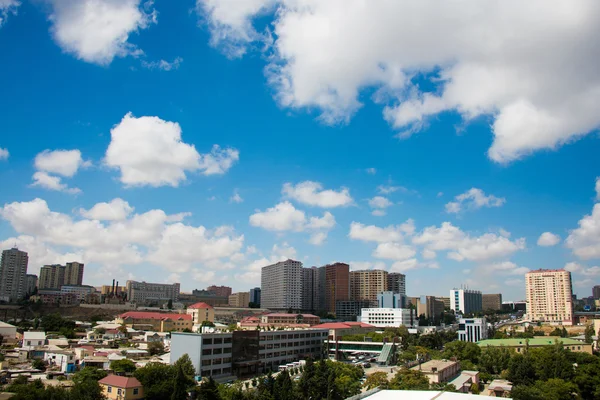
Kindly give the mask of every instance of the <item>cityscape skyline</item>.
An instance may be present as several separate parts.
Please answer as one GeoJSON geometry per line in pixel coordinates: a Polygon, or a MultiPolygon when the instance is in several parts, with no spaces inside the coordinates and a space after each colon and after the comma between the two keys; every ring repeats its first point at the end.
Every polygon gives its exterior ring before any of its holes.
{"type": "MultiPolygon", "coordinates": [[[[107,285],[106,278],[180,284],[183,292],[213,284],[233,286],[238,293],[260,285],[260,268],[292,257],[309,267],[345,262],[353,271],[372,268],[405,273],[408,295],[447,295],[447,289],[464,284],[486,293],[502,293],[505,300],[523,300],[525,291],[524,275],[528,270],[565,268],[572,273],[574,294],[589,296],[591,287],[600,283],[600,141],[597,136],[598,116],[582,104],[595,104],[595,98],[583,97],[580,79],[598,82],[597,73],[579,69],[589,51],[571,52],[593,39],[587,19],[573,23],[583,28],[574,32],[554,23],[554,8],[540,22],[538,14],[525,16],[507,30],[490,11],[481,25],[501,48],[501,60],[469,42],[444,46],[444,50],[415,41],[431,32],[404,31],[411,23],[381,26],[407,42],[391,43],[357,20],[354,31],[316,4],[314,13],[337,28],[327,31],[361,35],[365,40],[343,41],[325,34],[317,40],[283,29],[289,20],[276,15],[304,17],[297,9],[278,3],[287,12],[277,15],[274,9],[243,10],[234,18],[221,9],[194,9],[175,1],[144,6],[133,0],[106,17],[128,22],[112,37],[103,36],[77,19],[85,17],[66,6],[58,11],[33,2],[20,2],[9,10],[0,9],[0,53],[13,62],[0,64],[0,76],[5,78],[0,106],[5,111],[0,128],[0,246],[6,250],[15,245],[29,253],[29,273],[39,275],[39,267],[77,260],[85,264],[87,285],[107,285]],[[511,29],[537,39],[551,33],[569,39],[558,48],[555,40],[533,40],[535,47],[516,54],[511,29]],[[236,32],[241,42],[225,43],[221,32],[236,32]],[[374,54],[366,43],[382,43],[381,53],[374,54]],[[560,59],[570,59],[573,70],[565,71],[560,59]],[[331,63],[319,64],[320,54],[330,54],[331,63]],[[261,43],[266,27],[273,42],[261,43]],[[541,64],[549,74],[537,74],[541,64]]],[[[407,15],[393,2],[374,10],[355,11],[356,16],[407,15]]],[[[456,18],[468,38],[480,29],[461,15],[456,18]]],[[[584,6],[573,18],[594,14],[584,6]]]]}

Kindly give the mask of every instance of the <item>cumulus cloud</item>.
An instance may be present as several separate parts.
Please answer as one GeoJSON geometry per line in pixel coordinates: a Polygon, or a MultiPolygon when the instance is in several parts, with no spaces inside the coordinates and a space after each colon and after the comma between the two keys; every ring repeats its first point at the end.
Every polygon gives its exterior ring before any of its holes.
{"type": "Polygon", "coordinates": [[[372,214],[376,216],[384,216],[386,213],[385,209],[393,205],[391,201],[385,197],[381,196],[376,196],[368,200],[369,206],[373,209],[372,214]]]}
{"type": "Polygon", "coordinates": [[[3,25],[10,13],[11,14],[17,14],[17,10],[20,5],[20,1],[14,0],[0,0],[0,27],[3,25]]]}
{"type": "Polygon", "coordinates": [[[521,267],[514,263],[509,261],[504,261],[487,266],[488,272],[498,272],[509,275],[524,275],[531,270],[529,268],[521,267]]]}
{"type": "Polygon", "coordinates": [[[347,188],[342,188],[338,191],[332,190],[323,190],[323,187],[321,183],[310,181],[305,181],[295,185],[288,183],[283,184],[282,194],[288,198],[303,204],[325,208],[330,208],[347,206],[353,203],[353,200],[347,188]]]}
{"type": "Polygon", "coordinates": [[[1,148],[0,149],[0,161],[5,160],[7,160],[9,157],[9,151],[7,149],[1,148]]]}
{"type": "Polygon", "coordinates": [[[136,118],[129,112],[111,131],[111,141],[106,152],[105,159],[106,165],[121,170],[120,181],[127,186],[143,186],[147,185],[155,187],[166,185],[176,187],[187,179],[186,172],[199,172],[205,175],[224,174],[239,160],[239,151],[232,149],[221,149],[218,145],[214,146],[209,154],[199,154],[194,146],[181,141],[181,128],[178,123],[165,121],[157,117],[142,117],[136,118]]]}
{"type": "Polygon", "coordinates": [[[371,168],[367,168],[365,171],[369,174],[371,175],[375,175],[377,173],[377,169],[372,167],[371,168]]]}
{"type": "Polygon", "coordinates": [[[600,177],[597,177],[596,180],[595,186],[596,196],[596,200],[600,201],[600,177]]]}
{"type": "Polygon", "coordinates": [[[384,243],[380,243],[374,251],[373,253],[373,257],[377,258],[393,260],[405,260],[414,257],[416,253],[416,249],[412,246],[398,243],[393,243],[388,242],[384,243]]]}
{"type": "Polygon", "coordinates": [[[575,255],[582,259],[600,259],[600,203],[594,204],[594,206],[591,214],[583,217],[578,224],[578,228],[571,230],[565,242],[575,255]]]}
{"type": "Polygon", "coordinates": [[[178,69],[183,61],[183,58],[177,56],[171,63],[165,60],[153,61],[148,62],[144,60],[141,62],[142,67],[151,70],[170,71],[178,69]]]}
{"type": "Polygon", "coordinates": [[[539,237],[537,242],[538,246],[549,247],[557,245],[561,240],[560,236],[557,235],[550,232],[544,232],[539,237]]]}
{"type": "Polygon", "coordinates": [[[238,270],[239,272],[235,274],[235,279],[241,284],[248,288],[260,286],[261,272],[262,267],[289,259],[296,259],[297,255],[296,249],[285,242],[280,245],[274,244],[272,248],[269,256],[253,260],[249,264],[241,266],[238,270]]]}
{"type": "Polygon", "coordinates": [[[363,270],[376,269],[380,269],[387,270],[387,266],[385,262],[381,261],[351,261],[350,263],[349,261],[350,270],[353,271],[363,270]]]}
{"type": "Polygon", "coordinates": [[[521,238],[511,241],[508,237],[493,233],[487,233],[477,237],[471,236],[449,222],[444,222],[440,227],[432,226],[426,228],[412,239],[414,244],[422,245],[426,248],[433,251],[448,251],[447,256],[451,259],[458,261],[466,260],[479,262],[497,258],[505,257],[525,248],[525,239],[521,238]]]}
{"type": "Polygon", "coordinates": [[[115,57],[138,56],[144,52],[128,40],[131,34],[147,28],[152,24],[157,22],[157,13],[152,10],[145,10],[140,6],[141,0],[46,0],[51,6],[50,20],[52,25],[51,30],[54,39],[63,51],[71,54],[84,61],[101,65],[109,65],[115,57]]]}
{"type": "Polygon", "coordinates": [[[243,246],[244,237],[235,233],[231,227],[218,227],[212,230],[199,226],[187,225],[179,221],[188,213],[169,215],[157,209],[134,215],[130,206],[119,198],[107,203],[95,204],[89,211],[79,211],[80,219],[67,214],[51,211],[46,201],[39,198],[28,202],[14,202],[0,207],[0,217],[8,222],[18,234],[24,249],[34,248],[37,258],[47,260],[57,255],[51,263],[58,262],[62,249],[68,249],[70,254],[75,254],[69,261],[74,259],[111,268],[126,265],[135,265],[143,262],[154,263],[170,272],[181,273],[193,267],[210,267],[226,265],[230,258],[234,258],[243,246]]]}
{"type": "Polygon", "coordinates": [[[360,0],[262,0],[242,1],[198,0],[198,8],[208,23],[212,44],[227,49],[226,54],[241,56],[254,41],[266,40],[271,52],[266,70],[268,83],[275,89],[275,98],[281,106],[296,109],[320,109],[320,120],[329,123],[347,122],[362,105],[359,99],[364,88],[377,88],[376,102],[384,105],[383,117],[405,137],[426,127],[429,117],[448,110],[458,112],[466,123],[484,114],[493,118],[491,127],[494,138],[487,155],[495,162],[506,163],[543,149],[555,149],[600,127],[600,118],[594,106],[600,101],[600,71],[593,67],[600,45],[596,39],[600,33],[600,4],[593,0],[570,2],[535,0],[524,5],[520,1],[485,2],[470,0],[458,7],[453,3],[444,3],[428,0],[417,2],[367,2],[360,0]],[[252,22],[265,13],[274,15],[273,28],[267,38],[258,33],[252,22]],[[417,75],[429,79],[435,88],[424,90],[414,79],[417,75]],[[428,24],[415,24],[414,20],[427,20],[428,24]]]}
{"type": "Polygon", "coordinates": [[[373,225],[366,225],[356,222],[351,222],[350,230],[348,235],[351,239],[369,242],[385,243],[388,242],[400,242],[404,239],[405,235],[411,235],[414,231],[414,221],[409,219],[404,223],[400,225],[391,225],[383,228],[373,225]]]}
{"type": "Polygon", "coordinates": [[[120,198],[116,198],[108,202],[102,202],[95,204],[90,210],[80,209],[79,212],[84,218],[103,221],[121,221],[126,219],[134,209],[128,202],[120,198]]]}
{"type": "Polygon", "coordinates": [[[39,171],[34,173],[33,178],[33,183],[30,185],[33,187],[41,187],[50,190],[58,191],[63,192],[70,194],[78,194],[82,191],[78,188],[71,188],[66,184],[62,182],[62,178],[58,176],[54,176],[44,172],[39,171]]]}
{"type": "Polygon", "coordinates": [[[74,149],[76,150],[46,150],[36,155],[34,163],[35,167],[37,170],[64,176],[65,177],[73,177],[81,167],[89,167],[92,163],[83,160],[80,150],[74,149]]]}
{"type": "Polygon", "coordinates": [[[595,277],[600,276],[600,266],[587,267],[575,262],[570,262],[565,265],[564,269],[569,272],[576,273],[586,276],[591,277],[595,277]]]}
{"type": "Polygon", "coordinates": [[[484,207],[500,207],[506,202],[505,198],[499,198],[493,195],[487,196],[481,189],[475,188],[471,188],[471,189],[455,197],[455,201],[447,203],[445,206],[447,213],[458,213],[464,209],[478,209],[484,207]]]}
{"type": "Polygon", "coordinates": [[[237,190],[235,190],[233,194],[230,198],[230,203],[236,203],[238,204],[243,202],[244,200],[241,196],[237,190]]]}

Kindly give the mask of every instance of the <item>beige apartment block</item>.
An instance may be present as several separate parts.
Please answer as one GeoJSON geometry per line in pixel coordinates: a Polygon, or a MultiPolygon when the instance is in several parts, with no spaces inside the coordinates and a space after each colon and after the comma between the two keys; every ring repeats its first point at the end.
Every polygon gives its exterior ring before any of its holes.
{"type": "Polygon", "coordinates": [[[234,293],[232,294],[228,297],[229,301],[229,306],[232,307],[246,308],[249,307],[250,296],[250,292],[237,292],[239,293],[234,293]]]}
{"type": "Polygon", "coordinates": [[[388,272],[383,270],[362,270],[360,271],[354,271],[350,272],[350,296],[351,300],[368,300],[376,303],[378,293],[388,291],[388,272]]]}
{"type": "Polygon", "coordinates": [[[570,272],[563,270],[550,270],[541,269],[525,274],[526,286],[527,317],[533,321],[545,322],[566,325],[573,325],[572,285],[570,272]]]}

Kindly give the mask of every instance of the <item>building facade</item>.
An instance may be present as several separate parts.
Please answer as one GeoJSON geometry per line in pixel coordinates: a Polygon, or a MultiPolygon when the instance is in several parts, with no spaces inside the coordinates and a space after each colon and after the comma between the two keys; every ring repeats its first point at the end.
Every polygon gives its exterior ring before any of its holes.
{"type": "Polygon", "coordinates": [[[434,325],[438,325],[441,321],[442,315],[445,308],[444,302],[438,298],[434,296],[422,296],[418,297],[408,297],[408,303],[415,307],[417,317],[423,316],[428,319],[430,324],[434,325]]]}
{"type": "Polygon", "coordinates": [[[175,363],[183,354],[188,354],[196,371],[197,376],[204,377],[212,377],[218,381],[230,379],[234,376],[240,378],[278,370],[279,366],[304,360],[310,357],[315,360],[323,359],[323,341],[328,337],[329,329],[306,329],[304,330],[290,330],[262,331],[254,330],[223,333],[205,333],[201,334],[185,333],[172,333],[171,340],[171,364],[175,363]]]}
{"type": "Polygon", "coordinates": [[[61,294],[74,294],[76,299],[80,302],[84,302],[89,299],[89,295],[96,292],[96,290],[93,286],[85,285],[63,285],[60,289],[61,294]]]}
{"type": "Polygon", "coordinates": [[[377,295],[378,301],[378,308],[407,308],[407,297],[399,293],[396,293],[392,291],[385,291],[387,292],[382,292],[377,295]]]}
{"type": "Polygon", "coordinates": [[[408,327],[412,327],[416,326],[416,322],[417,320],[412,309],[388,308],[370,308],[366,309],[362,309],[361,313],[360,322],[372,325],[379,328],[392,327],[398,327],[403,326],[408,327]]]}
{"type": "Polygon", "coordinates": [[[26,286],[25,284],[26,290],[26,294],[31,295],[34,293],[38,285],[38,279],[37,275],[33,274],[26,274],[26,286]]]}
{"type": "Polygon", "coordinates": [[[191,331],[194,323],[191,314],[185,314],[165,313],[155,312],[130,311],[118,316],[115,320],[116,323],[125,325],[130,328],[139,330],[161,332],[167,332],[174,331],[181,332],[187,329],[187,330],[191,331]]]}
{"type": "Polygon", "coordinates": [[[480,291],[465,289],[454,289],[450,291],[450,302],[451,308],[454,312],[464,314],[469,314],[483,311],[482,310],[482,294],[480,291]]]}
{"type": "Polygon", "coordinates": [[[250,302],[253,303],[259,307],[260,307],[261,303],[261,289],[257,287],[257,288],[250,289],[250,302]]]}
{"type": "Polygon", "coordinates": [[[324,293],[325,299],[324,309],[330,313],[335,313],[336,309],[336,301],[345,301],[350,300],[350,276],[349,265],[344,263],[335,263],[322,267],[325,271],[325,289],[324,293]]]}
{"type": "Polygon", "coordinates": [[[483,311],[493,310],[494,311],[500,311],[502,308],[502,294],[482,294],[482,305],[483,311]]]}
{"type": "Polygon", "coordinates": [[[58,264],[51,265],[46,265],[42,266],[40,270],[40,274],[38,284],[38,289],[59,289],[64,283],[65,270],[65,266],[58,264]]]}
{"type": "Polygon", "coordinates": [[[249,307],[250,297],[250,293],[248,292],[237,292],[239,293],[234,293],[232,294],[228,297],[229,301],[229,306],[232,307],[245,308],[249,307]]]}
{"type": "Polygon", "coordinates": [[[75,262],[68,262],[65,267],[64,280],[64,285],[83,285],[84,265],[83,263],[75,262]]]}
{"type": "Polygon", "coordinates": [[[488,334],[487,323],[485,318],[472,318],[464,319],[459,319],[458,340],[462,341],[471,342],[475,343],[488,338],[488,334]]]}
{"type": "Polygon", "coordinates": [[[202,324],[202,322],[206,321],[210,322],[214,322],[214,308],[210,305],[206,303],[202,302],[198,302],[187,307],[186,312],[189,315],[191,315],[193,324],[202,324]]]}
{"type": "Polygon", "coordinates": [[[363,270],[361,271],[354,271],[350,272],[350,280],[351,300],[369,300],[375,303],[377,302],[377,297],[378,293],[388,291],[388,272],[383,270],[363,270]]]}
{"type": "Polygon", "coordinates": [[[319,269],[316,267],[309,268],[302,268],[302,310],[307,311],[315,311],[320,309],[318,291],[317,291],[319,286],[318,282],[319,274],[319,269]]]}
{"type": "Polygon", "coordinates": [[[372,301],[366,300],[361,301],[359,300],[349,300],[347,301],[336,301],[336,310],[335,315],[338,320],[347,321],[357,321],[360,317],[362,308],[372,308],[377,306],[372,301]]]}
{"type": "Polygon", "coordinates": [[[388,285],[387,290],[397,294],[406,295],[406,276],[401,273],[388,273],[388,285]]]}
{"type": "Polygon", "coordinates": [[[525,275],[526,286],[527,315],[532,321],[558,323],[565,325],[569,325],[573,324],[573,311],[571,275],[569,271],[561,270],[541,270],[531,271],[525,275]]]}
{"type": "Polygon", "coordinates": [[[174,302],[178,300],[180,289],[180,283],[168,284],[141,282],[129,280],[126,283],[127,301],[142,305],[159,305],[171,300],[174,302]]]}
{"type": "Polygon", "coordinates": [[[600,285],[597,285],[592,288],[592,297],[595,299],[600,299],[600,285]]]}
{"type": "Polygon", "coordinates": [[[213,286],[209,286],[206,290],[210,292],[213,292],[216,296],[223,297],[227,297],[231,295],[232,293],[232,288],[227,286],[221,286],[211,285],[213,286]]]}
{"type": "Polygon", "coordinates": [[[26,293],[26,278],[28,263],[28,256],[27,252],[21,251],[16,248],[2,251],[2,256],[0,260],[0,299],[7,301],[16,301],[22,299],[26,293]]]}
{"type": "Polygon", "coordinates": [[[302,281],[303,273],[302,262],[289,259],[287,260],[263,267],[261,271],[261,307],[276,310],[301,310],[303,305],[302,302],[302,281]]]}

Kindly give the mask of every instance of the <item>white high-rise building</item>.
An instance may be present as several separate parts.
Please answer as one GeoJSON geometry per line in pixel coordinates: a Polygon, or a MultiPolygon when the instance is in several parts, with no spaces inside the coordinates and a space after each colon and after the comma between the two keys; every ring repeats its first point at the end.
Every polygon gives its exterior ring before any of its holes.
{"type": "Polygon", "coordinates": [[[474,343],[488,338],[488,334],[487,323],[485,318],[472,318],[464,319],[464,318],[459,320],[458,340],[463,341],[472,342],[474,343]]]}
{"type": "Polygon", "coordinates": [[[361,311],[360,322],[366,323],[374,326],[383,328],[388,327],[401,327],[399,326],[411,327],[416,326],[418,321],[412,309],[392,308],[363,308],[361,311]]]}
{"type": "Polygon", "coordinates": [[[455,313],[468,314],[474,313],[482,311],[482,294],[480,291],[464,289],[454,289],[450,291],[450,307],[455,313]]]}
{"type": "Polygon", "coordinates": [[[302,310],[303,306],[302,298],[303,292],[302,288],[303,278],[303,270],[301,262],[289,259],[285,261],[263,267],[261,271],[261,307],[276,310],[302,310]]]}
{"type": "Polygon", "coordinates": [[[539,269],[541,270],[531,271],[525,275],[526,285],[527,317],[533,321],[562,323],[564,325],[571,325],[573,322],[573,313],[572,292],[571,275],[569,271],[563,270],[551,270],[539,269]]]}
{"type": "Polygon", "coordinates": [[[16,247],[8,250],[3,250],[0,262],[0,299],[7,301],[16,301],[21,299],[26,293],[26,278],[28,262],[28,253],[17,249],[16,247]]]}

